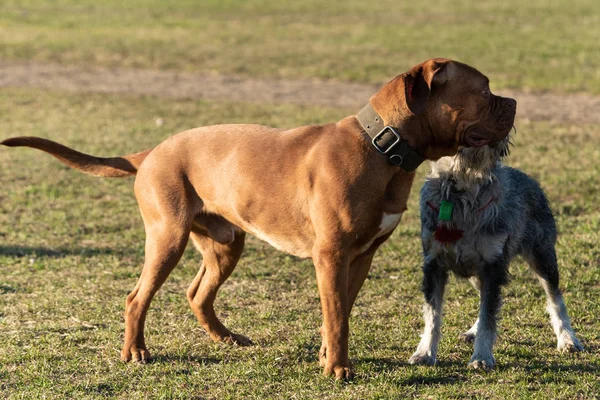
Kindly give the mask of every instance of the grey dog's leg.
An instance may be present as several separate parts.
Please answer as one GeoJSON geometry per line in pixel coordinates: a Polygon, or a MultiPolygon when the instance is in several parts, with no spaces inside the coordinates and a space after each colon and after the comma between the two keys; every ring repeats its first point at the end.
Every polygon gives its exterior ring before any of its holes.
{"type": "MultiPolygon", "coordinates": [[[[464,332],[459,335],[459,339],[468,343],[474,342],[477,333],[479,322],[478,318],[468,331],[464,332]]],[[[481,284],[478,277],[474,276],[469,279],[472,286],[480,292],[481,290],[481,284]]]]}
{"type": "Polygon", "coordinates": [[[547,300],[547,310],[550,316],[552,326],[557,338],[557,348],[562,351],[575,352],[583,350],[583,347],[578,340],[571,325],[567,311],[559,286],[559,274],[555,250],[553,246],[538,246],[526,257],[530,266],[536,273],[539,281],[545,291],[547,300]]]}
{"type": "Polygon", "coordinates": [[[497,329],[497,314],[501,305],[501,286],[507,283],[507,270],[505,260],[501,260],[493,264],[486,264],[480,274],[481,287],[479,320],[477,334],[474,343],[474,351],[468,366],[475,368],[488,369],[494,368],[495,362],[492,351],[495,342],[497,329]]]}
{"type": "Polygon", "coordinates": [[[436,260],[431,261],[426,262],[423,268],[424,277],[422,290],[425,296],[424,315],[425,327],[419,344],[416,351],[408,361],[412,364],[420,364],[435,365],[439,341],[441,337],[442,307],[444,290],[448,275],[446,270],[439,266],[436,260]]]}

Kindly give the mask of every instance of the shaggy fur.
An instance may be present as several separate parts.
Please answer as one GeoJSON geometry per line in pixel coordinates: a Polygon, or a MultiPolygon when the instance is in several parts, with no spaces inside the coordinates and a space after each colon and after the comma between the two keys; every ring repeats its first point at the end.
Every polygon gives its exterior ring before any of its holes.
{"type": "Polygon", "coordinates": [[[441,325],[443,294],[449,271],[466,278],[480,291],[480,310],[478,319],[471,329],[461,335],[462,340],[474,341],[474,352],[469,365],[476,368],[492,368],[495,364],[492,349],[496,336],[496,321],[501,302],[501,286],[508,283],[508,264],[517,255],[522,255],[536,274],[546,293],[548,310],[557,339],[559,350],[580,351],[582,347],[572,329],[559,287],[559,276],[555,248],[557,234],[555,222],[545,194],[536,181],[520,171],[503,165],[500,160],[509,153],[510,135],[504,140],[494,145],[463,149],[454,157],[446,157],[431,163],[432,170],[421,192],[420,202],[424,261],[423,291],[426,302],[424,309],[425,329],[419,346],[408,362],[415,364],[435,364],[441,325]],[[441,201],[453,202],[451,221],[438,221],[439,209],[441,201]],[[454,236],[443,233],[454,232],[454,236]]]}

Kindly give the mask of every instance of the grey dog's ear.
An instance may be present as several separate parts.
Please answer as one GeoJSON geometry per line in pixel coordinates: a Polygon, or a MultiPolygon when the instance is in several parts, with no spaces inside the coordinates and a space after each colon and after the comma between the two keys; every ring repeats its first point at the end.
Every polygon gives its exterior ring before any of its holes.
{"type": "Polygon", "coordinates": [[[421,113],[425,110],[427,101],[435,88],[444,85],[448,79],[448,68],[449,60],[443,59],[433,59],[416,66],[406,73],[403,76],[406,104],[408,108],[413,115],[417,115],[421,113]]]}

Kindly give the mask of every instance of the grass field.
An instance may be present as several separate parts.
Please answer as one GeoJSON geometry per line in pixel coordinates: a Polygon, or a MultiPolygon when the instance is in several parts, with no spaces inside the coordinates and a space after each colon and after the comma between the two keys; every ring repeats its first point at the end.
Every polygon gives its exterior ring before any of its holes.
{"type": "Polygon", "coordinates": [[[597,46],[600,33],[600,3],[595,0],[554,1],[540,0],[470,1],[446,0],[427,6],[420,2],[347,0],[343,2],[260,0],[245,1],[239,0],[170,0],[106,0],[100,3],[93,0],[5,0],[0,3],[0,58],[61,63],[203,71],[256,76],[313,77],[372,82],[381,82],[421,61],[433,57],[449,57],[474,65],[489,74],[494,86],[546,90],[600,92],[600,53],[597,46]]]}
{"type": "MultiPolygon", "coordinates": [[[[217,309],[231,328],[250,336],[258,345],[246,349],[213,344],[195,321],[183,293],[199,267],[200,257],[190,248],[153,303],[147,323],[147,341],[157,361],[150,365],[121,364],[118,360],[123,330],[122,315],[124,299],[135,283],[143,258],[143,229],[132,192],[132,180],[102,180],[74,172],[41,153],[25,149],[3,149],[0,153],[2,195],[0,200],[0,390],[15,397],[71,397],[115,395],[125,398],[150,396],[187,398],[194,396],[213,398],[269,397],[292,398],[373,398],[406,396],[555,397],[592,397],[600,387],[600,334],[597,323],[600,274],[599,226],[600,127],[521,123],[510,163],[535,175],[548,191],[562,233],[558,249],[561,261],[562,285],[574,324],[588,351],[577,355],[558,355],[544,308],[543,293],[522,262],[512,265],[514,280],[506,290],[496,354],[499,368],[485,375],[465,368],[472,349],[455,338],[476,318],[477,296],[466,282],[453,280],[448,292],[444,332],[437,368],[408,366],[406,362],[418,342],[421,325],[420,265],[418,213],[413,194],[409,212],[389,243],[384,246],[361,293],[351,324],[351,356],[357,372],[357,380],[343,386],[321,377],[317,361],[320,315],[314,272],[310,262],[292,258],[250,238],[243,260],[219,294],[217,309]]],[[[286,126],[334,120],[348,113],[337,110],[186,101],[172,102],[150,98],[74,95],[17,89],[4,92],[0,106],[6,135],[33,133],[46,137],[60,135],[62,141],[85,151],[105,156],[148,148],[174,132],[193,126],[230,121],[247,121],[286,126]],[[156,127],[155,118],[164,118],[164,125],[156,127]]],[[[419,182],[427,168],[421,168],[419,182]]]]}
{"type": "MultiPolygon", "coordinates": [[[[215,309],[228,327],[251,338],[257,346],[242,348],[212,343],[189,309],[184,293],[200,265],[201,257],[191,246],[152,303],[146,324],[146,340],[155,361],[145,366],[120,363],[125,297],[135,284],[143,262],[144,231],[133,193],[133,179],[99,179],[75,172],[35,149],[0,149],[0,398],[282,398],[289,399],[452,398],[597,398],[600,394],[600,206],[600,124],[588,124],[583,117],[570,124],[517,120],[516,146],[506,162],[536,177],[548,193],[560,230],[558,250],[564,295],[575,328],[587,351],[580,354],[558,354],[541,287],[520,259],[511,266],[512,281],[505,291],[495,355],[499,367],[486,374],[466,368],[473,348],[456,338],[476,320],[478,298],[468,282],[452,278],[447,291],[442,342],[436,368],[407,365],[422,330],[421,264],[417,194],[429,166],[421,166],[403,222],[379,252],[351,317],[350,355],[357,377],[347,384],[322,377],[317,358],[321,315],[312,262],[293,258],[250,236],[243,259],[219,293],[215,309]]],[[[442,1],[435,7],[388,1],[372,2],[346,1],[342,5],[312,1],[172,1],[6,0],[0,3],[0,62],[26,62],[222,73],[265,78],[331,78],[342,81],[381,82],[430,56],[445,55],[473,64],[491,77],[493,87],[511,87],[521,90],[600,93],[600,54],[597,50],[600,8],[597,1],[472,2],[442,1]]],[[[34,135],[53,138],[84,152],[105,156],[129,153],[152,147],[177,131],[208,124],[248,122],[285,127],[334,121],[357,110],[318,107],[188,100],[134,95],[81,93],[24,88],[0,88],[0,140],[11,136],[34,135]]]]}

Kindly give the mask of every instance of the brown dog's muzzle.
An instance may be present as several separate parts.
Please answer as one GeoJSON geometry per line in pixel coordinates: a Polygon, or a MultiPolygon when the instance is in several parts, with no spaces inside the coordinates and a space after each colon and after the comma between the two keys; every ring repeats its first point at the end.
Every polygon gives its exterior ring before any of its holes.
{"type": "Polygon", "coordinates": [[[466,133],[464,145],[468,147],[478,147],[499,141],[505,138],[509,133],[513,127],[516,114],[516,109],[517,103],[515,99],[492,95],[489,110],[486,118],[479,124],[473,127],[466,133]]]}
{"type": "Polygon", "coordinates": [[[500,140],[505,138],[513,127],[516,114],[516,109],[517,103],[515,99],[497,96],[493,96],[492,101],[492,110],[491,114],[496,118],[496,124],[498,136],[494,140],[500,140]]]}

